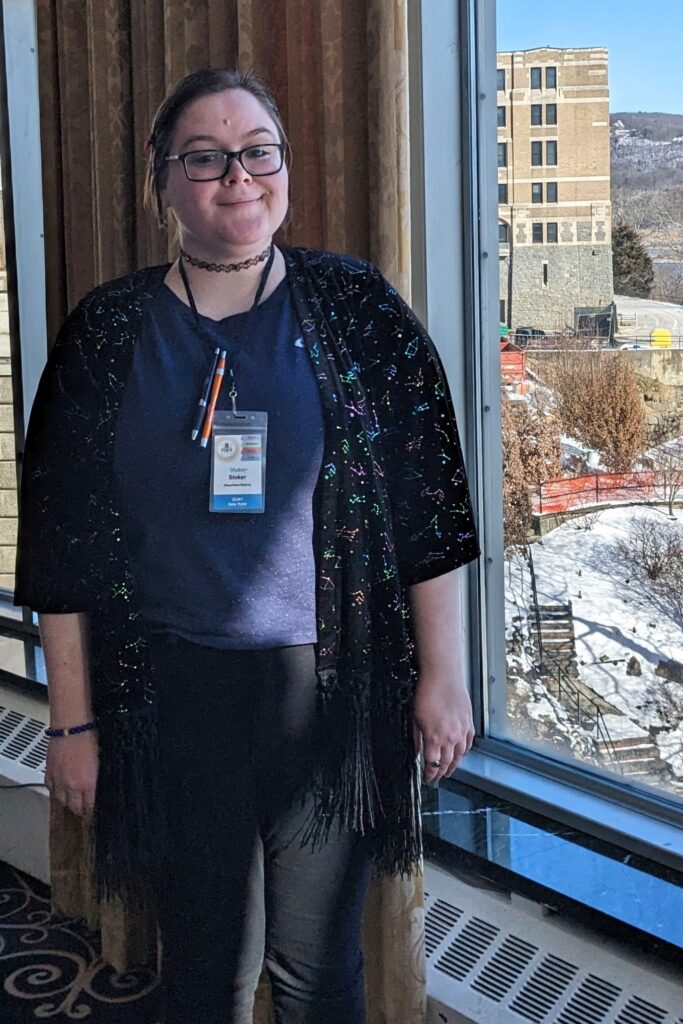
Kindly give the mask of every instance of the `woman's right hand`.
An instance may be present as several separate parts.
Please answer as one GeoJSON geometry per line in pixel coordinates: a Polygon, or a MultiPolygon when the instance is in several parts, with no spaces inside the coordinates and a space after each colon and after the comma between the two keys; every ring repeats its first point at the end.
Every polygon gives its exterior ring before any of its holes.
{"type": "Polygon", "coordinates": [[[79,817],[90,818],[94,807],[99,761],[99,746],[96,730],[82,733],[50,738],[47,752],[45,776],[45,784],[51,792],[52,796],[79,817]]]}

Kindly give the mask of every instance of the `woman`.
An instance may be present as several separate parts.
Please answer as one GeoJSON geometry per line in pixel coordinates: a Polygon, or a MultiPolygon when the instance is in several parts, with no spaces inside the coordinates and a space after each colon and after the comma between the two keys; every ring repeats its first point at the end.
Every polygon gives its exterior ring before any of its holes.
{"type": "Polygon", "coordinates": [[[456,610],[453,570],[477,555],[477,543],[452,408],[437,353],[412,313],[372,265],[358,259],[273,245],[288,208],[287,139],[271,95],[255,77],[223,70],[193,73],[177,85],[157,111],[148,145],[148,194],[161,220],[174,219],[180,242],[179,260],[102,285],[80,302],[60,332],[39,387],[26,443],[15,601],[38,610],[50,691],[51,729],[45,778],[55,798],[79,815],[92,816],[98,894],[154,902],[161,933],[164,1021],[247,1022],[263,956],[269,973],[278,1023],[362,1024],[364,1019],[359,923],[369,871],[410,872],[420,855],[416,750],[422,749],[428,782],[450,774],[473,743],[470,699],[451,662],[456,610]]]}

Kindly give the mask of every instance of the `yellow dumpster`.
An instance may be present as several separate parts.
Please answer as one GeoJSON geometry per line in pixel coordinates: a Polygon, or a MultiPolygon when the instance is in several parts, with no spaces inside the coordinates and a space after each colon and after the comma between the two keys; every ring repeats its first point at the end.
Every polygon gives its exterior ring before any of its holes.
{"type": "Polygon", "coordinates": [[[650,347],[654,349],[662,349],[671,348],[672,342],[672,334],[671,330],[664,328],[654,328],[650,334],[650,347]]]}

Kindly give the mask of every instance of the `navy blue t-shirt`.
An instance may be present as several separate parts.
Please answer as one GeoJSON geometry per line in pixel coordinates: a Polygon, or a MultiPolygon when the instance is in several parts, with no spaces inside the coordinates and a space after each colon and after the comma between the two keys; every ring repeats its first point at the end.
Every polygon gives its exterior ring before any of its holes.
{"type": "MultiPolygon", "coordinates": [[[[228,649],[254,649],[316,642],[312,499],[323,456],[323,420],[318,387],[285,279],[257,309],[215,321],[202,316],[203,332],[198,335],[191,310],[164,284],[154,303],[148,304],[119,415],[115,441],[115,475],[130,555],[144,615],[154,630],[175,633],[197,643],[228,649]],[[266,500],[264,513],[215,513],[209,511],[211,444],[203,450],[191,437],[199,396],[216,347],[226,348],[236,381],[238,410],[268,412],[266,500]]],[[[230,378],[227,371],[216,408],[230,409],[230,378]]]]}

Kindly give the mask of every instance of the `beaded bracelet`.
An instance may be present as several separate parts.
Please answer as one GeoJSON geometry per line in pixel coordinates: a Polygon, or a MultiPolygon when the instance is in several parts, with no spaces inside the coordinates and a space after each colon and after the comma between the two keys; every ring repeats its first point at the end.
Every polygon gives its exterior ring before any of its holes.
{"type": "Polygon", "coordinates": [[[77,726],[68,728],[45,728],[45,734],[49,737],[60,737],[85,732],[97,728],[97,724],[95,720],[77,726]]]}

